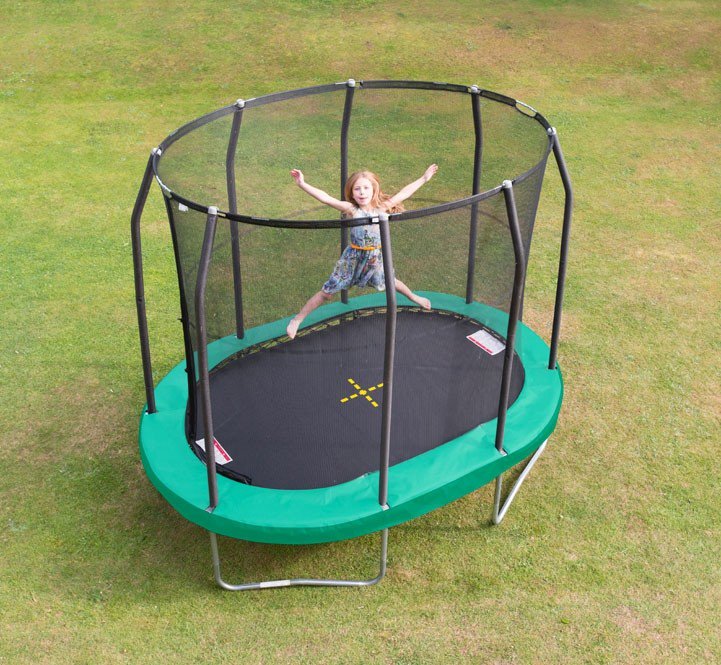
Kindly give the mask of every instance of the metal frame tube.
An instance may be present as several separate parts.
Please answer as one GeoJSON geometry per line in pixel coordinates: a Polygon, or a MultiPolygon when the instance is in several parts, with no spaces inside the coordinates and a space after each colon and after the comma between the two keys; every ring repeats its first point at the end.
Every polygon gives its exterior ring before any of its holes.
{"type": "Polygon", "coordinates": [[[148,414],[156,413],[156,409],[147,317],[144,293],[144,285],[140,223],[142,215],[153,177],[153,160],[159,148],[155,148],[151,151],[131,217],[131,237],[133,258],[135,293],[144,381],[148,414]]]}
{"type": "Polygon", "coordinates": [[[525,254],[513,190],[513,184],[509,179],[503,182],[504,195],[515,258],[515,267],[513,288],[506,339],[506,343],[497,424],[495,445],[497,450],[503,454],[503,439],[508,405],[514,354],[516,332],[522,300],[526,269],[525,254]]]}
{"type": "MultiPolygon", "coordinates": [[[[245,104],[244,100],[237,100],[236,105],[236,110],[234,114],[226,157],[226,177],[229,207],[229,212],[237,214],[237,198],[235,176],[235,158],[239,133],[245,104]]],[[[242,290],[239,233],[237,222],[230,222],[231,243],[236,324],[236,336],[241,340],[244,336],[242,290]]]]}
{"type": "MultiPolygon", "coordinates": [[[[466,85],[456,84],[451,84],[443,82],[420,81],[400,80],[362,80],[358,82],[362,87],[370,89],[372,88],[381,89],[407,89],[444,91],[462,93],[468,93],[469,89],[466,85]]],[[[516,100],[511,100],[514,105],[516,100]]]]}
{"type": "Polygon", "coordinates": [[[560,332],[568,253],[574,198],[571,182],[555,127],[547,131],[552,137],[552,148],[561,177],[565,193],[564,214],[558,273],[553,325],[549,359],[549,369],[555,369],[556,365],[560,332]]]}
{"type": "Polygon", "coordinates": [[[195,300],[198,342],[198,366],[202,408],[203,406],[204,431],[207,474],[208,478],[209,500],[208,512],[212,512],[218,505],[217,473],[216,469],[214,439],[208,364],[206,319],[205,314],[205,292],[217,221],[217,208],[209,207],[196,284],[195,300]]]}
{"type": "Polygon", "coordinates": [[[387,506],[388,490],[388,472],[389,466],[393,384],[395,346],[397,315],[397,302],[390,232],[388,215],[382,214],[379,218],[383,264],[387,305],[385,337],[384,370],[384,377],[382,411],[381,450],[379,473],[379,504],[383,507],[387,506]]]}
{"type": "MultiPolygon", "coordinates": [[[[482,131],[479,90],[477,86],[471,86],[471,97],[475,137],[474,160],[472,187],[472,195],[478,194],[480,186],[482,155],[482,131]]],[[[469,247],[466,298],[466,303],[470,304],[473,299],[473,287],[475,271],[475,263],[478,225],[478,202],[471,205],[471,219],[469,237],[469,247]]]]}
{"type": "MultiPolygon", "coordinates": [[[[356,82],[352,79],[348,79],[347,84],[341,131],[340,178],[340,199],[345,200],[344,188],[348,177],[348,135],[354,95],[356,86],[356,82]]],[[[341,254],[349,244],[350,240],[350,231],[348,225],[344,224],[341,227],[341,254]]],[[[344,304],[348,304],[348,289],[341,289],[341,300],[344,304]]]]}
{"type": "Polygon", "coordinates": [[[352,580],[309,578],[299,578],[237,584],[231,584],[223,580],[222,575],[217,537],[215,533],[210,532],[211,548],[215,581],[223,589],[229,591],[245,591],[302,586],[354,587],[366,587],[379,583],[384,577],[387,570],[387,557],[388,529],[384,529],[381,533],[381,551],[379,573],[376,577],[365,580],[352,580]]]}
{"type": "Polygon", "coordinates": [[[496,478],[494,501],[494,506],[492,520],[495,525],[499,524],[505,516],[521,486],[532,469],[538,459],[544,451],[548,441],[547,439],[542,444],[529,459],[513,486],[502,506],[501,505],[502,481],[503,473],[496,478]]]}

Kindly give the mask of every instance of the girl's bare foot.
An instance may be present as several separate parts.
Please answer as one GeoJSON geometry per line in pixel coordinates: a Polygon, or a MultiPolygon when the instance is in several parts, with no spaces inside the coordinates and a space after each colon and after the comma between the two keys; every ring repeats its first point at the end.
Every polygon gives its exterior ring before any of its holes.
{"type": "Polygon", "coordinates": [[[297,316],[292,318],[287,327],[286,331],[288,336],[291,340],[295,338],[298,329],[302,321],[302,319],[297,316]]]}

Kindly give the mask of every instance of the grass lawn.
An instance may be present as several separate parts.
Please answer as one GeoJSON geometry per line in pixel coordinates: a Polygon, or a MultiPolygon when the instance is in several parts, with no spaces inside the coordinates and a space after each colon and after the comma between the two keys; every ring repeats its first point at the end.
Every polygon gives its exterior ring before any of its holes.
{"type": "MultiPolygon", "coordinates": [[[[391,663],[692,663],[721,661],[721,505],[717,456],[721,435],[721,115],[721,2],[667,1],[605,3],[519,0],[510,3],[348,0],[197,2],[0,2],[0,195],[2,239],[0,243],[0,429],[0,663],[370,662],[391,663]],[[538,109],[557,127],[575,189],[576,202],[561,349],[566,395],[557,430],[502,526],[490,527],[491,486],[390,532],[389,573],[382,585],[363,590],[296,589],[242,594],[221,593],[212,583],[208,537],[169,508],[144,476],[137,449],[137,426],[144,395],[135,313],[129,219],[149,151],[181,124],[238,99],[352,77],[423,79],[479,85],[520,99],[538,109]]],[[[250,580],[292,576],[375,575],[377,536],[307,548],[271,546],[221,539],[226,578],[250,580]]],[[[143,219],[147,291],[155,380],[180,361],[183,352],[172,250],[162,198],[154,185],[143,219]]],[[[536,229],[524,318],[548,338],[563,197],[560,179],[549,167],[536,229]]]]}

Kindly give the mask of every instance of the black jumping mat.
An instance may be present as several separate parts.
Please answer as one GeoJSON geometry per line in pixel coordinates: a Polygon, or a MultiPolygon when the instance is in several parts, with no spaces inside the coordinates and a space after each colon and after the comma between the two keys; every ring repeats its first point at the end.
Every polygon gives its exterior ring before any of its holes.
{"type": "MultiPolygon", "coordinates": [[[[217,467],[220,473],[257,486],[281,489],[308,489],[336,485],[380,468],[381,416],[385,388],[383,381],[386,317],[382,310],[328,321],[288,342],[287,337],[270,346],[247,350],[232,357],[210,372],[214,436],[232,461],[217,467]]],[[[432,449],[497,416],[504,352],[492,355],[466,338],[484,327],[479,323],[449,312],[402,309],[398,311],[393,386],[390,464],[396,464],[432,449]]],[[[524,385],[524,370],[517,354],[514,359],[509,405],[513,403],[524,385]]],[[[204,439],[202,410],[198,406],[196,439],[204,439]]],[[[195,453],[204,458],[202,449],[194,444],[195,453]]],[[[202,404],[197,387],[195,404],[202,404]]]]}

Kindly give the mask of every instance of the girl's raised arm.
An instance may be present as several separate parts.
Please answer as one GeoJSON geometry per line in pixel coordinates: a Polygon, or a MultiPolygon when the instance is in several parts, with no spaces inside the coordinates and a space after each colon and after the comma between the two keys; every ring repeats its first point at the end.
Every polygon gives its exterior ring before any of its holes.
{"type": "Polygon", "coordinates": [[[291,169],[290,173],[298,186],[304,191],[322,203],[330,206],[344,213],[349,214],[353,213],[354,207],[351,203],[337,199],[333,197],[324,191],[305,182],[303,174],[299,169],[291,169]]]}
{"type": "Polygon", "coordinates": [[[431,164],[420,178],[402,188],[399,192],[389,198],[385,203],[385,207],[388,209],[392,208],[410,197],[422,186],[426,183],[434,176],[438,169],[437,164],[431,164]]]}

